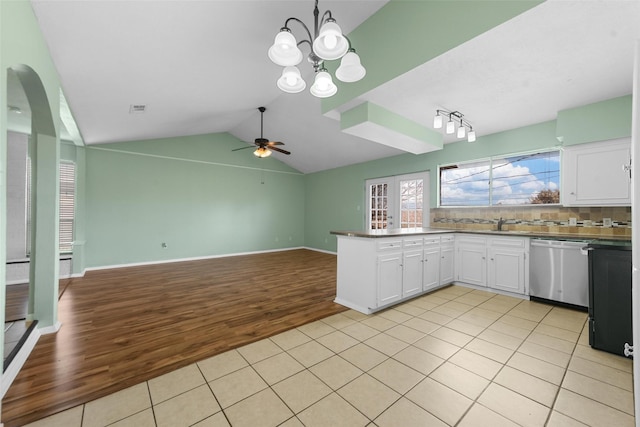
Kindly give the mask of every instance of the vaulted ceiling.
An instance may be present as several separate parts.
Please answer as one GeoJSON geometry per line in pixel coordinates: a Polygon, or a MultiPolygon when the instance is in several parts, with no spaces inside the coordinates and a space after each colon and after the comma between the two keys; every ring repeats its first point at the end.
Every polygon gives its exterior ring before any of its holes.
{"type": "MultiPolygon", "coordinates": [[[[521,6],[523,2],[367,0],[319,1],[320,12],[330,9],[345,33],[350,34],[368,75],[351,89],[340,84],[337,99],[322,102],[308,93],[285,94],[274,85],[282,70],[267,58],[267,50],[287,17],[295,16],[312,26],[314,1],[230,0],[182,1],[32,0],[32,5],[61,78],[62,88],[86,145],[188,135],[228,132],[249,143],[260,135],[259,106],[265,106],[264,137],[285,142],[290,157],[277,153],[272,156],[303,172],[312,172],[399,154],[404,151],[372,140],[364,132],[357,136],[341,131],[340,114],[366,102],[430,130],[436,108],[462,111],[480,136],[556,118],[557,111],[632,93],[634,42],[640,38],[640,2],[621,0],[553,0],[521,6]],[[500,3],[514,11],[505,14],[504,22],[472,11],[483,4],[500,3]],[[420,11],[396,20],[398,7],[420,11]],[[146,104],[144,114],[130,114],[130,105],[146,104]],[[471,12],[448,15],[451,5],[471,12]]],[[[307,82],[313,78],[313,68],[305,61],[299,66],[307,82]]],[[[291,27],[299,39],[303,34],[298,27],[291,27]]],[[[237,155],[251,155],[250,150],[242,150],[237,155]]]]}

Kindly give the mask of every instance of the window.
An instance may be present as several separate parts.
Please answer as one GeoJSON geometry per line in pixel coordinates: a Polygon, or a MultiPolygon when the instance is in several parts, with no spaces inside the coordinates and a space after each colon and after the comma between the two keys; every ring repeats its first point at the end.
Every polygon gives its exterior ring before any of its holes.
{"type": "Polygon", "coordinates": [[[485,160],[440,166],[439,171],[439,182],[440,206],[444,207],[549,204],[559,203],[560,153],[558,149],[550,151],[495,157],[485,160]]]}
{"type": "Polygon", "coordinates": [[[388,202],[387,198],[388,186],[388,182],[381,182],[379,183],[373,183],[369,185],[370,209],[370,225],[369,229],[383,229],[387,228],[387,220],[388,202]]]}
{"type": "Polygon", "coordinates": [[[407,228],[424,227],[428,216],[423,214],[425,196],[428,202],[428,194],[429,172],[366,180],[367,196],[367,229],[407,228]]]}
{"type": "Polygon", "coordinates": [[[63,162],[60,163],[60,186],[59,221],[59,238],[60,252],[72,252],[73,246],[73,234],[75,211],[75,164],[71,162],[63,162]]]}
{"type": "MultiPolygon", "coordinates": [[[[59,166],[60,170],[60,185],[59,220],[59,249],[60,253],[68,253],[72,252],[73,246],[73,234],[75,211],[75,184],[76,178],[75,167],[75,163],[67,161],[61,161],[59,166]]],[[[31,244],[31,163],[29,158],[27,158],[27,172],[26,183],[27,187],[26,198],[26,219],[27,229],[26,238],[27,256],[30,252],[31,244]]]]}
{"type": "Polygon", "coordinates": [[[412,178],[404,180],[400,180],[400,206],[401,210],[400,221],[401,221],[400,228],[408,228],[423,227],[423,190],[424,180],[421,178],[412,178]]]}

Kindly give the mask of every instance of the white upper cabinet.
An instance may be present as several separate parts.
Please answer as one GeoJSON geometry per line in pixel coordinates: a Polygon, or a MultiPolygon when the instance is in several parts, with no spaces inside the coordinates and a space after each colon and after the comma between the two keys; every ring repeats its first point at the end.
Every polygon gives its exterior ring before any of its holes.
{"type": "Polygon", "coordinates": [[[631,155],[630,138],[623,138],[614,140],[571,146],[564,149],[562,169],[562,204],[568,206],[631,206],[631,155]]]}

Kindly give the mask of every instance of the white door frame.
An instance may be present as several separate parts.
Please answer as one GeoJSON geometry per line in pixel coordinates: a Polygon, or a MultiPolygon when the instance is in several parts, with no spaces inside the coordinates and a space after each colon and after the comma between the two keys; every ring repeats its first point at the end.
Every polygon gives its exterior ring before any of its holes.
{"type": "Polygon", "coordinates": [[[401,212],[401,197],[400,186],[401,182],[414,179],[423,179],[423,189],[422,200],[423,206],[422,227],[428,227],[429,223],[430,183],[430,171],[424,171],[415,173],[393,176],[370,179],[365,180],[365,217],[365,225],[367,230],[371,230],[372,221],[371,208],[371,186],[376,185],[387,185],[386,202],[386,223],[387,228],[400,228],[401,212]]]}

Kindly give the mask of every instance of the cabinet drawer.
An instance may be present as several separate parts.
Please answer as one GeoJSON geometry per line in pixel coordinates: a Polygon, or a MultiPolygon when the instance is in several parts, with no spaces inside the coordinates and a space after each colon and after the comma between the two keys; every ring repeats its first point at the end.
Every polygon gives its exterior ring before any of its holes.
{"type": "Polygon", "coordinates": [[[453,244],[455,239],[455,235],[453,234],[449,234],[451,235],[443,235],[440,237],[442,245],[447,244],[453,244]]]}
{"type": "Polygon", "coordinates": [[[402,241],[400,240],[382,240],[377,242],[377,250],[380,251],[386,251],[391,250],[398,249],[402,247],[402,241]]]}
{"type": "Polygon", "coordinates": [[[487,240],[485,237],[468,235],[459,235],[455,237],[458,244],[471,245],[479,245],[484,246],[487,244],[487,240]]]}
{"type": "Polygon", "coordinates": [[[498,247],[514,249],[526,249],[527,238],[513,237],[497,237],[490,239],[490,245],[493,247],[498,247]]]}
{"type": "Polygon", "coordinates": [[[425,237],[424,240],[424,245],[427,246],[438,246],[440,243],[440,238],[439,236],[437,237],[425,237]]]}
{"type": "Polygon", "coordinates": [[[423,241],[422,237],[417,237],[413,238],[404,238],[403,241],[403,247],[407,248],[416,247],[421,247],[423,243],[423,241]]]}

